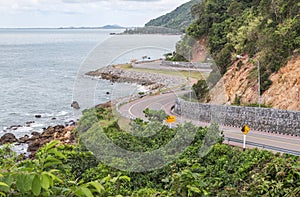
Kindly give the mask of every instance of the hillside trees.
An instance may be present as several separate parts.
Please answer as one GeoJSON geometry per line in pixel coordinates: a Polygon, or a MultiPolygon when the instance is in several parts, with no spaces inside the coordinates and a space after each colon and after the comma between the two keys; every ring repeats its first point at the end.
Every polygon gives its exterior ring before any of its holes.
{"type": "Polygon", "coordinates": [[[258,58],[261,62],[262,81],[264,82],[261,87],[262,94],[271,84],[269,77],[272,73],[277,72],[287,61],[289,57],[299,50],[300,44],[300,3],[296,0],[264,0],[260,1],[238,0],[227,0],[223,1],[219,0],[205,0],[193,7],[192,12],[199,18],[187,29],[188,35],[196,39],[205,38],[208,40],[208,47],[211,54],[219,68],[221,74],[225,74],[226,70],[236,58],[236,54],[247,54],[251,57],[258,58]]]}
{"type": "Polygon", "coordinates": [[[164,27],[179,30],[184,33],[186,29],[194,20],[194,14],[192,14],[192,10],[191,9],[193,6],[198,4],[202,0],[192,0],[180,6],[173,11],[157,18],[152,20],[145,24],[145,27],[156,26],[164,27]]]}

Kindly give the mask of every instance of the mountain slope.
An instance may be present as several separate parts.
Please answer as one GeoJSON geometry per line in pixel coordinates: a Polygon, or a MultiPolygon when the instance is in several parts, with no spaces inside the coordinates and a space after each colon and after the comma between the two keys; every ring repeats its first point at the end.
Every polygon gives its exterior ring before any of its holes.
{"type": "Polygon", "coordinates": [[[278,72],[273,74],[270,78],[273,82],[271,87],[262,95],[262,99],[264,103],[271,104],[273,107],[282,109],[291,110],[296,110],[300,111],[300,55],[296,56],[289,61],[285,67],[281,68],[278,72]]]}
{"type": "MultiPolygon", "coordinates": [[[[298,57],[300,50],[300,5],[299,0],[268,0],[242,1],[228,0],[224,1],[218,0],[203,0],[200,4],[196,6],[196,12],[199,17],[187,30],[187,34],[192,38],[197,40],[206,39],[206,47],[215,61],[217,69],[222,76],[227,96],[226,104],[231,104],[238,100],[242,104],[256,103],[258,97],[257,92],[257,61],[260,61],[261,87],[260,92],[264,97],[263,102],[282,109],[295,109],[296,97],[289,93],[292,91],[296,95],[295,91],[299,86],[298,82],[294,80],[294,73],[298,72],[295,67],[285,69],[289,60],[294,57],[298,57]],[[285,78],[293,77],[292,82],[282,83],[280,77],[276,77],[281,71],[283,76],[290,76],[285,78]],[[237,55],[247,56],[247,60],[238,60],[237,55]],[[284,99],[290,101],[285,103],[284,99]]],[[[186,47],[178,46],[177,48],[188,48],[186,47]]]]}
{"type": "Polygon", "coordinates": [[[173,29],[177,29],[183,31],[192,23],[194,19],[193,19],[191,10],[194,5],[198,4],[202,0],[192,0],[180,6],[173,11],[165,15],[159,17],[155,19],[153,19],[146,24],[145,25],[146,27],[153,26],[160,26],[169,28],[173,29]]]}

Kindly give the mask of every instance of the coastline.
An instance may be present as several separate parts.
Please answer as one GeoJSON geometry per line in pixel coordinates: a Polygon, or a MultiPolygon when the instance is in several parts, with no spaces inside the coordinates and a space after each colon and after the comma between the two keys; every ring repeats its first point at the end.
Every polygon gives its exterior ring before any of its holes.
{"type": "MultiPolygon", "coordinates": [[[[28,134],[20,137],[15,135],[13,131],[19,128],[30,127],[30,125],[36,123],[33,121],[27,122],[25,126],[18,125],[14,125],[9,128],[0,139],[0,146],[7,144],[13,144],[13,148],[17,153],[29,158],[34,158],[35,154],[38,150],[46,144],[54,140],[58,140],[64,144],[76,144],[76,137],[73,131],[76,128],[77,122],[72,120],[67,123],[63,125],[48,126],[48,127],[39,132],[33,130],[30,135],[28,134]]],[[[187,81],[181,76],[175,76],[164,74],[157,73],[141,72],[134,70],[130,70],[122,69],[119,64],[114,66],[107,66],[107,67],[86,73],[87,76],[94,77],[98,79],[104,80],[108,80],[114,83],[134,83],[142,86],[145,91],[144,93],[158,92],[164,88],[169,88],[181,85],[187,81]]],[[[95,105],[96,109],[99,106],[106,106],[111,104],[111,102],[95,105]]]]}
{"type": "Polygon", "coordinates": [[[25,135],[21,137],[19,137],[15,136],[12,132],[6,132],[0,139],[0,146],[2,146],[6,144],[13,144],[12,150],[16,150],[17,154],[21,154],[29,158],[33,158],[38,150],[38,149],[42,147],[46,144],[54,140],[57,140],[64,144],[74,144],[76,143],[76,139],[75,135],[73,131],[76,127],[77,123],[74,121],[70,121],[70,122],[64,125],[48,126],[47,128],[43,128],[42,132],[33,131],[30,135],[25,135]]]}

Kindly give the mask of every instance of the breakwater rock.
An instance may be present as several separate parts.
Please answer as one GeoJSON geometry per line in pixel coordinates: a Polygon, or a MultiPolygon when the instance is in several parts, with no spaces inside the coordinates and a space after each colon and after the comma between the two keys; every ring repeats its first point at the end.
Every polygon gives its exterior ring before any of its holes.
{"type": "Polygon", "coordinates": [[[114,66],[109,66],[107,67],[86,73],[86,75],[94,77],[98,77],[102,79],[108,80],[113,82],[124,83],[124,82],[131,83],[136,83],[141,85],[146,86],[151,90],[157,89],[163,87],[172,87],[183,84],[186,82],[185,78],[180,76],[175,76],[164,74],[148,72],[136,71],[137,70],[124,69],[118,68],[114,66]]]}

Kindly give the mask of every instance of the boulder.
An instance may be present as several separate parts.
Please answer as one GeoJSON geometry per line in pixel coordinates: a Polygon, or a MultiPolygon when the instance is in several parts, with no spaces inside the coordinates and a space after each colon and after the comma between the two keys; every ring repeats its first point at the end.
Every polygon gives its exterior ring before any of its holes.
{"type": "Polygon", "coordinates": [[[13,143],[18,141],[14,134],[10,133],[7,133],[3,135],[0,139],[0,145],[1,145],[8,143],[13,143]]]}
{"type": "Polygon", "coordinates": [[[39,132],[33,131],[31,134],[31,135],[36,136],[40,136],[40,133],[39,132]]]}
{"type": "Polygon", "coordinates": [[[28,145],[27,152],[36,152],[41,146],[40,140],[38,139],[34,141],[28,145]]]}
{"type": "Polygon", "coordinates": [[[30,139],[28,135],[24,135],[26,136],[19,138],[19,142],[21,143],[25,143],[29,141],[30,139]]]}
{"type": "Polygon", "coordinates": [[[26,122],[26,125],[29,125],[35,123],[35,121],[30,121],[26,122]]]}
{"type": "Polygon", "coordinates": [[[39,115],[35,115],[35,118],[41,118],[43,116],[39,115]]]}
{"type": "Polygon", "coordinates": [[[71,105],[72,108],[76,109],[80,109],[79,103],[77,101],[73,101],[73,103],[71,105]]]}

